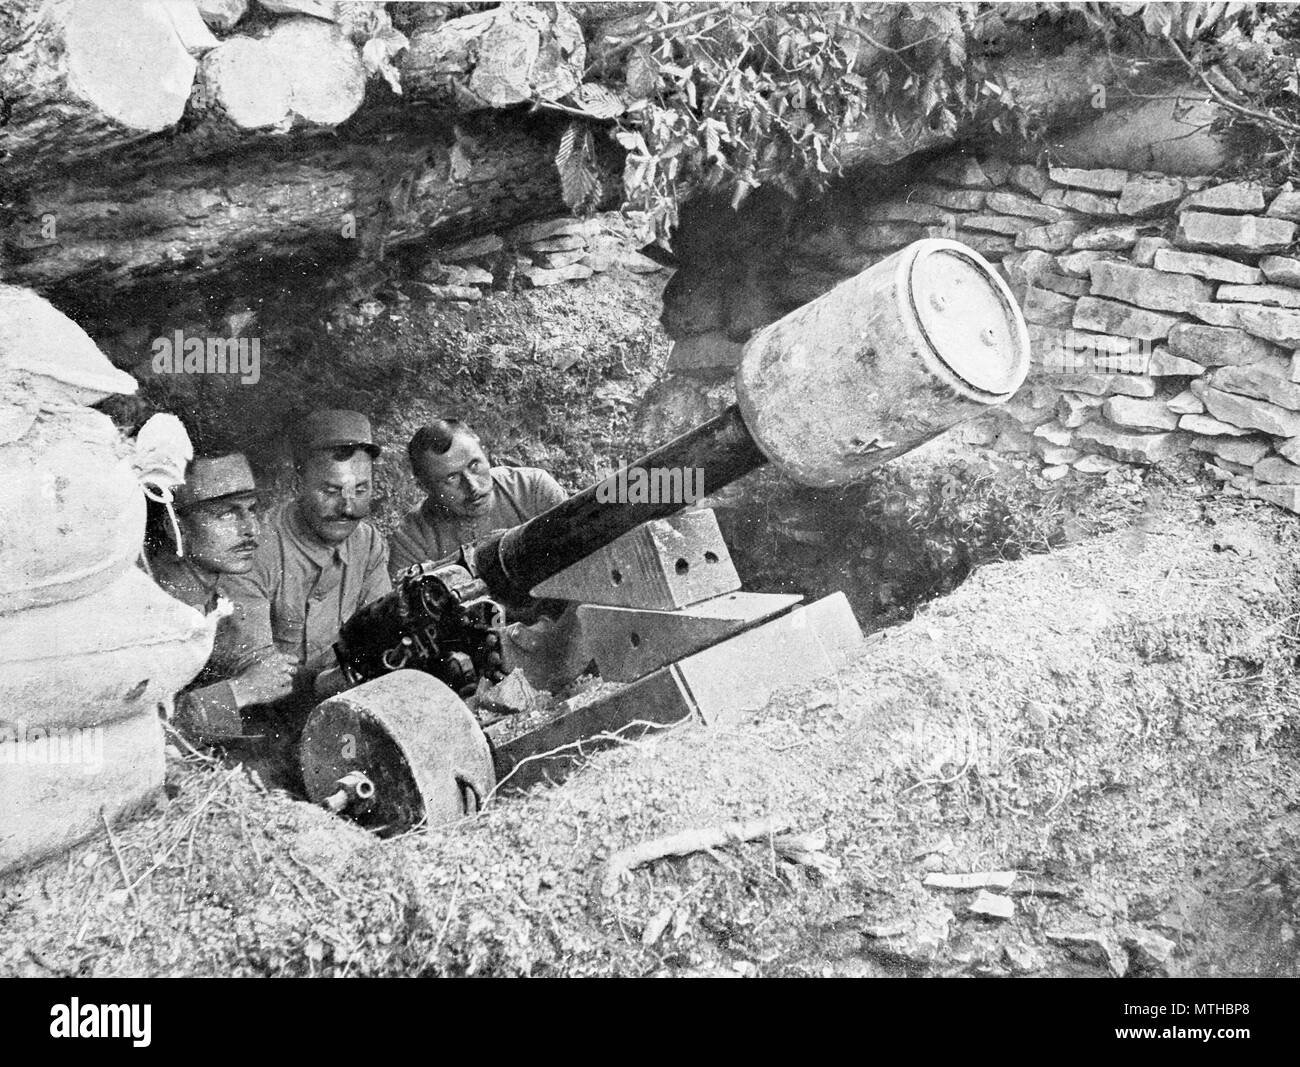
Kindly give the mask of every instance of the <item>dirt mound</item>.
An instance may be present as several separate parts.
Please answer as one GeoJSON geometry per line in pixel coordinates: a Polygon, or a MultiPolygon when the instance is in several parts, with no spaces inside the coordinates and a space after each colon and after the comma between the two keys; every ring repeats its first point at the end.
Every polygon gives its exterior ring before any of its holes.
{"type": "Polygon", "coordinates": [[[0,970],[10,974],[1006,974],[1296,974],[1297,789],[1294,662],[1297,579],[1294,525],[1271,510],[1234,502],[1201,503],[1187,486],[1131,528],[1049,554],[987,567],[906,625],[874,635],[858,662],[817,688],[782,695],[740,729],[683,727],[599,755],[563,785],[492,803],[482,816],[453,828],[380,842],[303,804],[260,792],[237,771],[172,761],[172,799],[164,810],[0,886],[6,938],[0,970]],[[640,866],[608,896],[601,887],[612,852],[663,834],[773,815],[826,839],[797,854],[768,839],[640,866]],[[925,874],[1015,870],[1006,921],[971,913],[976,891],[926,888],[925,874]]]}

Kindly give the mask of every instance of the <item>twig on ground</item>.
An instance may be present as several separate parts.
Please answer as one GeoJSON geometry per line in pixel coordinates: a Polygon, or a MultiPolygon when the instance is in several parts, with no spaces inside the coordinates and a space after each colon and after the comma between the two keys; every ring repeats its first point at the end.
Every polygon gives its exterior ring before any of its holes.
{"type": "Polygon", "coordinates": [[[784,816],[772,816],[743,822],[730,822],[717,827],[694,829],[649,840],[614,853],[607,862],[602,882],[602,895],[611,896],[617,892],[620,882],[635,868],[669,856],[683,856],[702,851],[710,851],[724,846],[776,835],[791,829],[792,820],[784,816]]]}
{"type": "Polygon", "coordinates": [[[127,896],[135,907],[139,908],[139,902],[132,883],[128,875],[124,860],[112,831],[109,821],[103,808],[101,807],[100,814],[107,833],[109,844],[117,862],[127,896]]]}
{"type": "Polygon", "coordinates": [[[133,891],[162,866],[179,845],[187,836],[189,829],[186,825],[186,821],[198,822],[201,814],[222,789],[226,787],[242,769],[236,767],[223,777],[208,793],[189,815],[182,821],[180,831],[173,842],[159,859],[128,887],[128,891],[133,891]]]}
{"type": "Polygon", "coordinates": [[[433,963],[443,944],[455,912],[462,873],[462,869],[459,865],[444,919],[434,943],[426,957],[426,967],[433,963]]]}
{"type": "MultiPolygon", "coordinates": [[[[559,746],[553,749],[531,755],[517,763],[506,776],[500,779],[484,799],[481,811],[486,809],[488,805],[495,797],[504,784],[528,763],[549,758],[570,750],[576,750],[578,758],[587,758],[581,747],[585,744],[610,741],[626,745],[631,745],[642,739],[643,735],[630,739],[619,736],[624,732],[638,726],[645,727],[647,733],[651,730],[665,730],[681,723],[658,723],[645,720],[632,720],[617,730],[598,734],[559,746]]],[[[691,716],[685,716],[681,722],[688,721],[691,716]]]]}
{"type": "Polygon", "coordinates": [[[286,854],[291,861],[309,873],[338,899],[346,902],[346,896],[334,885],[309,864],[295,855],[292,849],[286,849],[286,854]]]}

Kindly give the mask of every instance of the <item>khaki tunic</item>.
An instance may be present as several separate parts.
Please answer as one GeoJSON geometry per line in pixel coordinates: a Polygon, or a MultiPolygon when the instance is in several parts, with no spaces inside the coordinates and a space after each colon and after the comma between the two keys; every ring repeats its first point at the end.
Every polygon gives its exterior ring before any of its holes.
{"type": "Polygon", "coordinates": [[[462,545],[470,544],[495,531],[510,528],[525,522],[565,500],[567,494],[549,473],[538,468],[520,467],[493,467],[490,472],[494,487],[493,503],[483,515],[472,518],[460,518],[428,500],[418,509],[408,514],[392,537],[390,573],[394,576],[411,566],[429,560],[442,560],[455,555],[462,545]]]}
{"type": "MultiPolygon", "coordinates": [[[[212,655],[198,676],[177,698],[177,718],[181,723],[204,724],[196,732],[210,736],[238,736],[241,732],[239,706],[229,679],[238,674],[251,658],[242,654],[239,648],[236,622],[232,616],[218,622],[212,655]]],[[[206,615],[215,610],[219,596],[232,597],[222,581],[229,576],[207,571],[185,558],[163,555],[150,563],[153,580],[169,595],[206,615]]]]}
{"type": "Polygon", "coordinates": [[[363,520],[345,542],[335,546],[321,542],[306,524],[295,501],[274,509],[268,514],[251,573],[228,577],[226,584],[236,604],[236,626],[241,652],[256,654],[258,650],[272,647],[292,657],[302,667],[297,687],[306,692],[317,673],[336,664],[333,647],[342,624],[360,608],[392,590],[388,572],[388,547],[381,533],[369,523],[363,520]]]}

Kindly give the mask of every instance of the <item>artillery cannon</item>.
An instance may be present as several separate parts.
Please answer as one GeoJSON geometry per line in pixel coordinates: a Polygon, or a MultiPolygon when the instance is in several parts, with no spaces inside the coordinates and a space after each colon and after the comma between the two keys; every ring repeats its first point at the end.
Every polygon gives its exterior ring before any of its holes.
{"type": "Polygon", "coordinates": [[[719,649],[787,621],[773,639],[786,644],[819,619],[859,635],[842,593],[790,614],[799,597],[778,597],[756,604],[724,577],[730,563],[711,516],[695,522],[723,579],[663,603],[629,595],[616,551],[623,544],[632,566],[687,578],[692,561],[659,552],[652,531],[684,506],[681,498],[613,501],[633,471],[700,471],[706,497],[768,462],[803,484],[821,487],[847,484],[1017,392],[1029,368],[1027,327],[1008,288],[980,255],[955,241],[928,240],[915,243],[760,331],[746,344],[735,379],[738,404],[530,521],[462,549],[454,559],[415,565],[398,578],[392,593],[357,612],[341,629],[335,652],[351,689],[318,705],[307,721],[300,752],[307,795],[383,833],[449,821],[476,809],[499,780],[550,748],[638,720],[677,721],[696,708],[668,655],[697,661],[712,639],[719,649]],[[519,605],[535,595],[598,602],[584,625],[597,630],[622,624],[613,612],[639,609],[638,620],[671,634],[658,658],[625,670],[629,690],[530,731],[484,729],[461,698],[504,675],[502,605],[519,605]]]}

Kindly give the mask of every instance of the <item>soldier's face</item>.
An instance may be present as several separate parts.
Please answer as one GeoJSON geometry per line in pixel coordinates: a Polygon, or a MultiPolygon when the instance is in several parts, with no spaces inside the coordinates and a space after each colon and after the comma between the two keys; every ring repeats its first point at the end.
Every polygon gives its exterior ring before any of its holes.
{"type": "Polygon", "coordinates": [[[179,517],[185,542],[185,555],[207,571],[228,574],[243,574],[251,570],[261,530],[255,494],[243,494],[197,504],[179,517]]]}
{"type": "Polygon", "coordinates": [[[432,500],[454,515],[464,518],[474,518],[485,514],[491,506],[494,490],[490,472],[490,465],[479,441],[467,434],[457,433],[447,452],[440,455],[430,452],[423,454],[416,474],[417,479],[432,500]]]}
{"type": "Polygon", "coordinates": [[[364,450],[358,449],[346,460],[334,459],[335,453],[318,453],[307,460],[299,475],[300,492],[298,498],[301,512],[308,526],[323,543],[339,544],[347,540],[362,519],[369,515],[372,501],[372,459],[364,450]]]}

